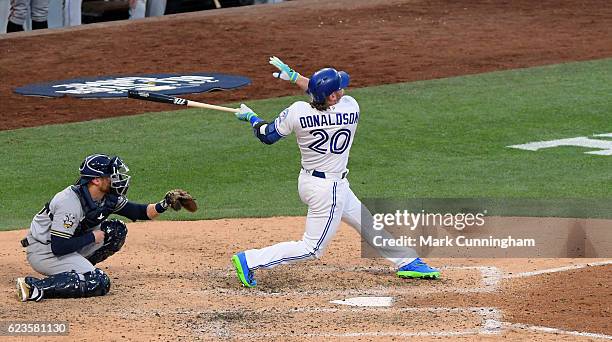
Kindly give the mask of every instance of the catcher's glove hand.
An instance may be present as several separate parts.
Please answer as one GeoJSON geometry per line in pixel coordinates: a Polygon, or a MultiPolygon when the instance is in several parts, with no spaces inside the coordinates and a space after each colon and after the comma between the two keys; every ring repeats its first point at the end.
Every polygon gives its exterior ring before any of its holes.
{"type": "Polygon", "coordinates": [[[165,203],[169,206],[176,211],[180,210],[183,206],[187,210],[194,213],[197,209],[197,204],[195,200],[187,191],[180,189],[175,189],[167,192],[164,198],[165,203]]]}
{"type": "Polygon", "coordinates": [[[105,233],[104,238],[104,245],[113,244],[113,250],[118,251],[124,243],[128,232],[126,224],[122,220],[112,219],[111,220],[103,221],[100,226],[100,229],[105,233]]]}

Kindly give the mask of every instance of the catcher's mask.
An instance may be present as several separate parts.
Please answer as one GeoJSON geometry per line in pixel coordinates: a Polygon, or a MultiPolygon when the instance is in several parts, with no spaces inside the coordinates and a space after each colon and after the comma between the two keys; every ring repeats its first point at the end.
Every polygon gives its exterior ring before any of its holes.
{"type": "Polygon", "coordinates": [[[338,71],[332,68],[324,68],[314,73],[311,77],[308,84],[308,92],[311,96],[314,103],[325,103],[327,97],[338,90],[348,87],[350,80],[349,75],[343,71],[338,71]]]}
{"type": "Polygon", "coordinates": [[[121,159],[116,156],[110,157],[103,154],[94,154],[86,157],[79,168],[80,176],[78,184],[86,184],[94,178],[103,177],[109,177],[111,182],[111,193],[122,196],[127,193],[131,176],[128,175],[129,169],[121,159]]]}

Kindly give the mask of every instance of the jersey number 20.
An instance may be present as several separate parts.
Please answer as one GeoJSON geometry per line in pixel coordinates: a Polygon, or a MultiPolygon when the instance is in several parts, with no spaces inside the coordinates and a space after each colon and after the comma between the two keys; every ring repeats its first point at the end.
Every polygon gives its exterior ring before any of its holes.
{"type": "Polygon", "coordinates": [[[347,129],[341,129],[337,131],[330,137],[326,131],[322,129],[318,129],[308,132],[318,139],[308,146],[311,150],[321,154],[326,154],[328,150],[334,154],[341,154],[346,151],[349,146],[350,141],[351,137],[351,131],[347,129]],[[329,147],[324,146],[329,140],[329,147]]]}

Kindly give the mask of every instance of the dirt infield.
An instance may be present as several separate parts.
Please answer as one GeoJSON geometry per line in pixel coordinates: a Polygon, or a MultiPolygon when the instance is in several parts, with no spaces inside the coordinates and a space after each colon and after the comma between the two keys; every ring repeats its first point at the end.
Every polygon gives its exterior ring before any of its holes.
{"type": "Polygon", "coordinates": [[[559,1],[553,0],[474,1],[426,0],[310,0],[182,14],[133,22],[89,25],[74,29],[4,35],[0,35],[0,102],[2,106],[1,130],[55,123],[82,121],[105,117],[175,109],[169,106],[126,100],[85,101],[70,98],[56,99],[29,98],[13,94],[11,89],[31,83],[80,77],[125,74],[205,71],[241,74],[252,78],[254,84],[238,91],[194,95],[189,98],[215,103],[297,94],[301,91],[271,79],[272,66],[267,65],[268,56],[275,54],[302,73],[309,74],[330,63],[351,73],[354,87],[428,79],[612,56],[611,2],[606,0],[559,1]]]}
{"type": "Polygon", "coordinates": [[[27,320],[64,320],[70,322],[71,340],[88,339],[103,335],[106,340],[134,339],[141,340],[189,340],[218,338],[313,339],[350,337],[373,338],[402,338],[415,336],[449,338],[523,339],[552,340],[612,336],[610,301],[612,294],[612,264],[577,269],[580,264],[602,261],[583,259],[435,259],[430,262],[442,268],[443,278],[438,281],[403,280],[395,277],[391,265],[382,260],[360,259],[359,236],[347,226],[343,226],[322,260],[257,272],[259,284],[256,289],[244,289],[239,284],[229,260],[233,252],[248,247],[256,247],[275,241],[299,238],[303,231],[304,218],[217,220],[194,222],[154,222],[129,224],[128,240],[122,251],[100,266],[114,279],[111,292],[105,297],[22,303],[17,303],[13,280],[16,275],[32,274],[18,241],[25,231],[2,232],[0,242],[3,265],[0,276],[0,308],[4,319],[27,320]],[[393,297],[392,307],[354,307],[329,303],[331,301],[364,296],[393,297]],[[571,266],[564,272],[529,275],[536,270],[549,270],[561,266],[571,266]],[[560,331],[542,330],[538,327],[555,328],[560,331]]]}
{"type": "MultiPolygon", "coordinates": [[[[14,288],[14,277],[33,274],[18,243],[25,231],[0,232],[0,304],[1,320],[69,320],[71,340],[208,340],[212,339],[319,340],[334,338],[402,340],[410,337],[501,340],[567,340],[612,339],[612,265],[608,259],[433,259],[430,263],[443,269],[441,281],[398,280],[385,260],[360,259],[359,237],[348,227],[343,227],[322,260],[258,273],[259,287],[250,290],[239,287],[228,258],[238,250],[301,237],[304,218],[259,219],[132,223],[125,249],[101,265],[114,281],[109,295],[100,298],[49,300],[39,303],[17,303],[14,288]],[[364,296],[392,297],[391,307],[354,307],[329,302],[364,296]]],[[[351,73],[354,87],[436,78],[572,61],[612,57],[612,2],[605,0],[559,1],[342,0],[338,1],[312,0],[184,14],[131,22],[89,25],[77,28],[0,36],[0,75],[1,130],[173,109],[164,105],[124,100],[41,99],[13,95],[12,89],[29,83],[99,75],[207,71],[241,74],[253,78],[253,84],[241,90],[194,95],[189,98],[214,103],[299,94],[284,83],[271,80],[272,67],[266,65],[268,56],[276,54],[305,75],[331,63],[351,73]]]]}

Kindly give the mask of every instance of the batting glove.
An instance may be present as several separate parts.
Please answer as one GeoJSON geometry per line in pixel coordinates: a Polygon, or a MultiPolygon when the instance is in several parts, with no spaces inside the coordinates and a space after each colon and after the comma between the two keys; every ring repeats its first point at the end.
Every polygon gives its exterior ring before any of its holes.
{"type": "Polygon", "coordinates": [[[275,78],[279,78],[290,81],[292,83],[296,83],[298,78],[300,74],[292,69],[278,58],[273,55],[270,59],[269,63],[279,69],[279,72],[274,72],[273,75],[275,78]]]}
{"type": "Polygon", "coordinates": [[[244,104],[240,104],[240,111],[236,113],[235,114],[238,120],[250,122],[253,117],[258,117],[256,113],[254,113],[254,111],[244,104]]]}

